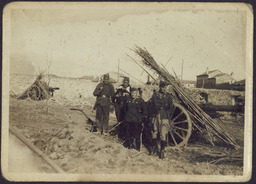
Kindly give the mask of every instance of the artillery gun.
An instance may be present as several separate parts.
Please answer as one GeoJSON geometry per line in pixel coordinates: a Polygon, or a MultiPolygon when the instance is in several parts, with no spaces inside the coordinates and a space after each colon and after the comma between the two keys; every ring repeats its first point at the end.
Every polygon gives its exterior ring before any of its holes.
{"type": "MultiPolygon", "coordinates": [[[[173,96],[174,103],[174,107],[172,111],[169,115],[169,122],[170,126],[169,133],[167,137],[168,142],[168,146],[178,147],[181,146],[186,145],[192,133],[192,129],[196,130],[205,140],[213,145],[219,140],[228,145],[234,147],[232,148],[241,149],[241,147],[230,134],[227,127],[223,124],[223,122],[213,118],[200,107],[200,105],[193,96],[191,96],[190,90],[184,87],[178,78],[174,71],[175,76],[169,73],[163,64],[159,65],[157,63],[149,52],[145,48],[143,49],[137,46],[132,50],[141,58],[141,62],[148,70],[139,64],[137,60],[134,59],[128,55],[130,59],[147,73],[152,79],[157,80],[150,74],[150,70],[157,74],[161,79],[165,81],[171,85],[175,93],[173,96]]],[[[204,107],[209,107],[212,111],[215,108],[225,110],[225,108],[221,107],[205,105],[204,107]]],[[[235,111],[241,107],[239,107],[232,107],[228,110],[235,111]]],[[[240,110],[243,111],[243,108],[240,110]]]]}
{"type": "Polygon", "coordinates": [[[42,75],[40,74],[32,85],[25,90],[22,94],[17,97],[17,99],[22,99],[31,98],[33,100],[37,100],[35,101],[47,99],[54,95],[54,91],[60,89],[57,87],[49,87],[47,83],[43,81],[42,80],[42,75]]]}
{"type": "MultiPolygon", "coordinates": [[[[191,115],[187,109],[182,105],[182,102],[178,102],[177,99],[175,103],[174,101],[174,108],[172,112],[170,112],[170,126],[169,133],[167,137],[168,142],[168,146],[173,147],[179,147],[183,146],[187,144],[190,138],[190,137],[193,133],[193,131],[195,123],[192,123],[191,116],[191,115]]],[[[234,100],[232,105],[215,105],[211,103],[207,102],[202,104],[197,104],[199,107],[209,115],[220,111],[236,113],[243,113],[244,111],[244,98],[240,96],[236,95],[238,96],[234,96],[234,100]]]]}

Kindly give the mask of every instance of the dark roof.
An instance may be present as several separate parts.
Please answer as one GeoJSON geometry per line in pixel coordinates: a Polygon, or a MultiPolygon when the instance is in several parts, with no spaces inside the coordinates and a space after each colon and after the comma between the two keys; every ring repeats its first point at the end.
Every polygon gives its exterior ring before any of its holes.
{"type": "Polygon", "coordinates": [[[243,80],[238,81],[234,83],[232,84],[234,85],[245,85],[245,79],[243,80]]]}
{"type": "Polygon", "coordinates": [[[220,76],[229,75],[225,73],[222,73],[217,75],[213,77],[212,78],[222,77],[220,76]]]}

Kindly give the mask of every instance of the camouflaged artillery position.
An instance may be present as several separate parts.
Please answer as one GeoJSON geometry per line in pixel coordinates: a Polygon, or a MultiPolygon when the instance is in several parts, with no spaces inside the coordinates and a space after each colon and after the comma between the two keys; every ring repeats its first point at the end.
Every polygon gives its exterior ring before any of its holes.
{"type": "Polygon", "coordinates": [[[51,87],[50,88],[46,82],[42,81],[42,74],[40,74],[32,85],[25,90],[22,94],[17,97],[17,99],[22,99],[31,98],[33,100],[44,100],[49,98],[52,97],[55,90],[59,90],[60,89],[56,87],[56,88],[51,87]]]}
{"type": "Polygon", "coordinates": [[[219,141],[234,148],[238,149],[242,149],[240,145],[238,145],[234,138],[230,134],[229,128],[221,122],[216,119],[211,118],[204,110],[208,109],[212,111],[214,110],[217,111],[221,110],[228,111],[243,111],[243,105],[235,105],[231,107],[219,107],[212,105],[207,104],[201,107],[190,94],[190,91],[183,86],[178,79],[168,72],[164,65],[158,65],[157,63],[148,51],[137,46],[133,50],[141,59],[142,65],[139,62],[128,55],[130,59],[147,73],[153,79],[155,78],[150,74],[150,70],[157,74],[165,81],[171,85],[175,93],[173,97],[174,105],[174,109],[170,113],[169,117],[170,127],[169,133],[167,137],[168,143],[167,145],[171,147],[178,147],[186,145],[193,131],[191,130],[196,130],[201,136],[201,137],[214,146],[219,141]],[[141,66],[143,65],[146,67],[141,66]]]}

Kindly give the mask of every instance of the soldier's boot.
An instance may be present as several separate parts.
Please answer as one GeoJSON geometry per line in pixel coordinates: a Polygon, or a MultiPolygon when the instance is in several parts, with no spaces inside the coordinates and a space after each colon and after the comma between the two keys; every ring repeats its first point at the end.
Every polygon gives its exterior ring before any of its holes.
{"type": "Polygon", "coordinates": [[[100,127],[99,129],[97,126],[96,131],[95,133],[99,134],[101,132],[100,127]]]}
{"type": "Polygon", "coordinates": [[[150,146],[146,149],[148,149],[149,155],[152,155],[153,151],[151,146],[150,146]]]}
{"type": "Polygon", "coordinates": [[[140,151],[140,139],[135,139],[136,141],[136,147],[135,147],[137,151],[140,151]]]}
{"type": "Polygon", "coordinates": [[[132,141],[132,149],[136,149],[137,147],[137,143],[135,138],[133,138],[132,141]]]}
{"type": "Polygon", "coordinates": [[[98,127],[98,121],[96,118],[96,121],[92,123],[91,130],[89,131],[97,133],[99,128],[98,127]]]}
{"type": "Polygon", "coordinates": [[[164,155],[166,144],[166,142],[162,140],[161,141],[161,147],[159,155],[159,158],[164,159],[164,155]]]}
{"type": "Polygon", "coordinates": [[[94,122],[91,127],[90,133],[91,132],[97,132],[97,126],[94,122]]]}
{"type": "Polygon", "coordinates": [[[133,139],[132,138],[128,138],[127,142],[128,144],[127,145],[128,149],[132,149],[133,145],[133,139]]]}
{"type": "Polygon", "coordinates": [[[154,148],[154,144],[153,146],[154,143],[152,138],[150,144],[148,147],[149,156],[150,155],[156,154],[153,152],[155,151],[154,148]]]}
{"type": "Polygon", "coordinates": [[[101,128],[97,128],[97,133],[102,134],[103,134],[103,129],[101,128]]]}
{"type": "Polygon", "coordinates": [[[152,155],[157,154],[158,154],[158,148],[157,139],[152,139],[152,149],[151,147],[152,151],[152,155]]]}

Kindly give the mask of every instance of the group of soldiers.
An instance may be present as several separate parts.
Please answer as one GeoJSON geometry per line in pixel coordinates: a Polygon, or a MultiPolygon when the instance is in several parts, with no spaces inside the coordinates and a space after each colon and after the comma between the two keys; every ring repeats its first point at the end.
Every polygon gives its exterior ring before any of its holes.
{"type": "Polygon", "coordinates": [[[108,136],[108,130],[109,114],[111,109],[115,109],[116,116],[119,126],[119,135],[124,141],[127,148],[140,150],[141,143],[141,138],[143,126],[153,127],[150,130],[151,138],[149,150],[149,154],[155,154],[159,156],[159,158],[164,158],[164,153],[166,145],[166,139],[169,129],[169,115],[173,108],[173,102],[171,94],[167,93],[166,88],[168,84],[164,81],[160,81],[159,90],[154,92],[151,99],[146,103],[142,98],[142,92],[140,88],[135,88],[131,87],[128,76],[123,79],[123,84],[118,87],[115,92],[114,86],[110,82],[109,74],[105,74],[102,81],[96,87],[93,93],[96,98],[96,102],[94,108],[96,111],[96,116],[97,132],[108,136]],[[159,146],[159,141],[160,143],[160,149],[159,146]]]}

